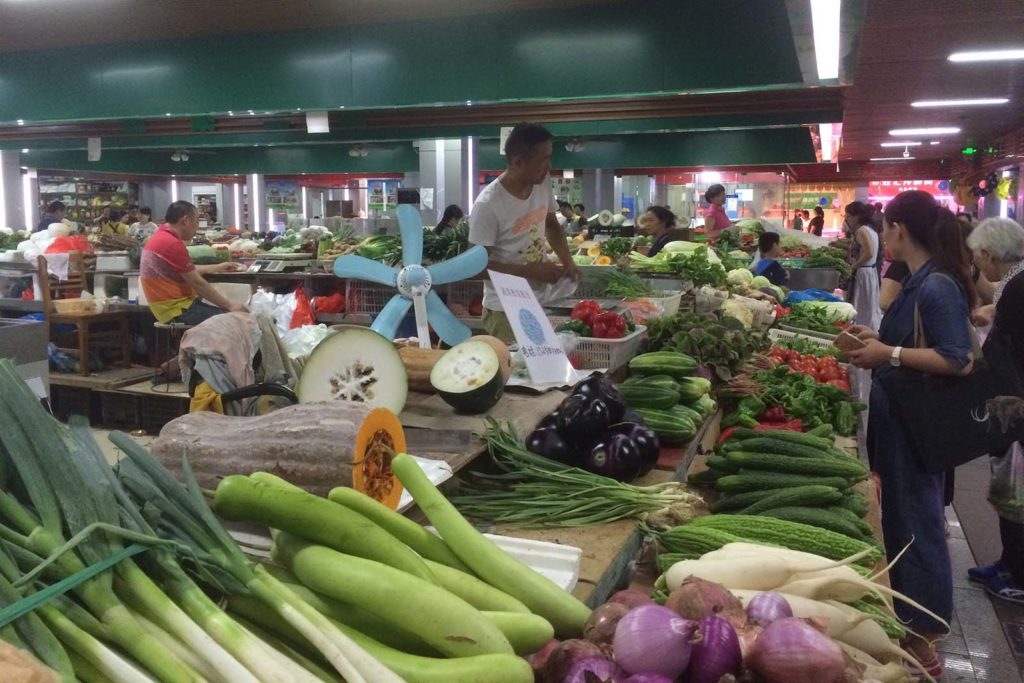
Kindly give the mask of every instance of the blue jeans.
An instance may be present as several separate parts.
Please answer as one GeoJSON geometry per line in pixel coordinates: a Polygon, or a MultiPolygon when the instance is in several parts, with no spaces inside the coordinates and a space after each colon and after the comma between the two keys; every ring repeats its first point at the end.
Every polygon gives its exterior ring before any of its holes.
{"type": "MultiPolygon", "coordinates": [[[[890,415],[888,399],[879,381],[874,381],[870,396],[870,411],[869,448],[871,467],[880,477],[882,524],[886,553],[891,562],[909,542],[910,547],[889,572],[892,588],[904,594],[949,622],[953,612],[953,592],[951,562],[945,534],[944,500],[945,473],[931,474],[924,470],[906,442],[901,425],[890,415]]],[[[897,599],[894,610],[908,628],[920,633],[945,633],[947,628],[931,617],[897,599]]]]}
{"type": "Polygon", "coordinates": [[[197,298],[189,308],[185,310],[172,321],[195,326],[214,316],[227,313],[224,309],[202,302],[202,300],[197,298]]]}

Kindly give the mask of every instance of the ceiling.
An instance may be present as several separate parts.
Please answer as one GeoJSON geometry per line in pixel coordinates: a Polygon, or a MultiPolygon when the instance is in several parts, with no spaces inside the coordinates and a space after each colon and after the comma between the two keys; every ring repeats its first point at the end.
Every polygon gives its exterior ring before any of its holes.
{"type": "MultiPolygon", "coordinates": [[[[253,33],[419,19],[534,10],[554,7],[571,8],[588,5],[621,3],[625,0],[0,0],[0,52],[11,52],[59,46],[93,45],[187,37],[253,33]]],[[[436,40],[442,45],[445,37],[438,35],[436,40]]]]}
{"type": "Polygon", "coordinates": [[[956,159],[964,146],[985,147],[1001,135],[1024,126],[1024,61],[1008,62],[951,63],[946,58],[955,51],[1024,45],[1024,3],[1020,0],[984,0],[978,3],[955,0],[868,0],[853,83],[845,92],[841,160],[901,156],[904,150],[879,146],[883,141],[910,140],[924,143],[910,149],[911,157],[956,159]],[[910,107],[911,101],[983,97],[1009,97],[1007,105],[927,109],[910,107]],[[961,135],[893,138],[887,132],[893,129],[929,127],[949,126],[962,128],[961,135]]]}

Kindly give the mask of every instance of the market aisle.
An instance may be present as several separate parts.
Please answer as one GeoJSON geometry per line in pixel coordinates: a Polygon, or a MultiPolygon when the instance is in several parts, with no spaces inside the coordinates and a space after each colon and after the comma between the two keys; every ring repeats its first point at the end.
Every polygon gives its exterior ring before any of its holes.
{"type": "Polygon", "coordinates": [[[987,458],[982,458],[962,467],[957,470],[954,505],[946,510],[951,530],[949,542],[953,568],[955,611],[951,634],[940,647],[945,659],[943,682],[966,682],[1019,683],[1024,662],[1024,608],[990,599],[982,587],[967,580],[966,569],[979,564],[986,564],[995,560],[1000,550],[997,516],[986,501],[989,471],[987,458]]]}

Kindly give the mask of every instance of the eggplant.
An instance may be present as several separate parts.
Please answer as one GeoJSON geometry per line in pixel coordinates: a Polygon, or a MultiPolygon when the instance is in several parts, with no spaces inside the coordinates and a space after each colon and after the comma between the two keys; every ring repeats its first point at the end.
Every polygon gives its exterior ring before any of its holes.
{"type": "Polygon", "coordinates": [[[639,449],[632,439],[622,434],[606,434],[591,446],[583,455],[579,466],[588,471],[610,477],[622,481],[630,481],[637,476],[643,464],[639,449]]]}
{"type": "Polygon", "coordinates": [[[628,407],[624,412],[624,413],[619,423],[629,423],[642,426],[646,426],[646,423],[639,413],[628,407]]]}
{"type": "Polygon", "coordinates": [[[611,426],[608,434],[620,434],[632,439],[639,450],[642,462],[639,472],[636,476],[643,476],[652,470],[660,456],[660,443],[655,433],[645,426],[626,422],[611,426]]]}
{"type": "Polygon", "coordinates": [[[536,429],[559,429],[559,414],[557,410],[544,417],[538,424],[536,429]]]}
{"type": "Polygon", "coordinates": [[[559,431],[553,428],[538,428],[529,435],[525,442],[526,448],[532,452],[564,464],[571,465],[575,464],[576,458],[576,451],[559,431]]]}
{"type": "Polygon", "coordinates": [[[611,424],[621,421],[623,414],[626,409],[626,403],[620,391],[604,374],[595,374],[577,384],[572,391],[573,394],[602,399],[608,409],[611,424]]]}
{"type": "Polygon", "coordinates": [[[593,442],[596,436],[603,434],[611,424],[608,407],[602,399],[576,394],[570,396],[563,400],[558,409],[559,417],[559,429],[570,441],[575,446],[582,447],[593,442]]]}

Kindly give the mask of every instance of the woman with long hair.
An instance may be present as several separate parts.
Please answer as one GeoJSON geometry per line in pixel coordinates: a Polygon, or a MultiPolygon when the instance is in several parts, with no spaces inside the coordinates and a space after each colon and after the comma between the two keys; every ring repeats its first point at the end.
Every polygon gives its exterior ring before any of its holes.
{"type": "Polygon", "coordinates": [[[439,234],[450,228],[454,228],[460,220],[464,217],[464,213],[458,205],[452,204],[447,206],[440,220],[435,228],[435,232],[439,234]]]}
{"type": "Polygon", "coordinates": [[[894,260],[904,261],[911,272],[876,330],[855,324],[850,331],[866,342],[864,347],[849,354],[855,367],[874,369],[867,436],[870,463],[880,480],[883,533],[887,554],[892,559],[908,548],[890,572],[891,585],[940,617],[946,624],[917,609],[897,601],[896,612],[913,634],[905,645],[934,677],[941,674],[941,664],[934,643],[946,633],[954,609],[950,558],[945,536],[944,499],[945,473],[929,474],[910,448],[902,424],[890,414],[890,399],[879,379],[901,366],[933,375],[962,376],[970,372],[973,362],[969,303],[975,296],[962,232],[953,214],[939,205],[931,195],[920,190],[897,194],[884,211],[884,240],[894,260]],[[919,339],[914,319],[919,319],[924,333],[919,339]]]}
{"type": "Polygon", "coordinates": [[[872,210],[862,202],[856,201],[845,206],[845,223],[851,236],[849,258],[853,273],[850,286],[849,299],[857,311],[856,323],[877,329],[881,319],[881,310],[879,306],[879,280],[876,263],[880,255],[880,239],[870,223],[872,210]]]}

